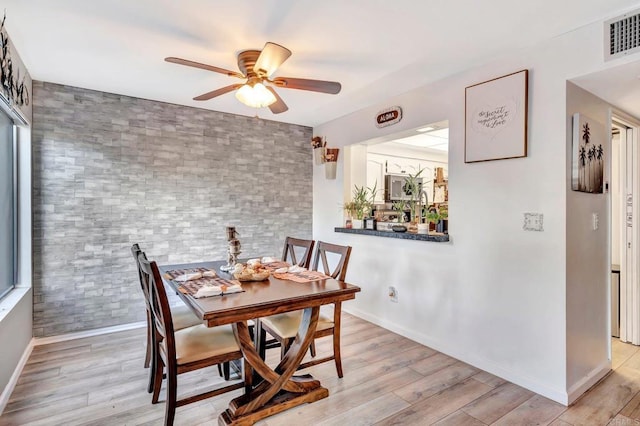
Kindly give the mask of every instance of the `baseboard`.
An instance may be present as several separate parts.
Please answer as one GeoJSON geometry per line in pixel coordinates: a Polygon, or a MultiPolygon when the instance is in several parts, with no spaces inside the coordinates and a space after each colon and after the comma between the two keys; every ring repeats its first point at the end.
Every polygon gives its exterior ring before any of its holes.
{"type": "Polygon", "coordinates": [[[593,370],[586,376],[571,387],[568,392],[568,405],[572,404],[581,396],[604,377],[612,371],[611,366],[611,362],[607,360],[593,370]]]}
{"type": "Polygon", "coordinates": [[[559,403],[566,406],[569,404],[568,393],[562,389],[553,388],[541,383],[536,379],[505,368],[495,362],[468,352],[461,351],[457,348],[454,348],[444,342],[435,340],[415,331],[401,327],[392,322],[383,320],[377,317],[356,309],[345,309],[343,304],[343,310],[348,313],[380,326],[393,332],[436,350],[444,354],[452,357],[518,385],[559,403]]]}
{"type": "Polygon", "coordinates": [[[146,321],[119,325],[71,333],[55,336],[43,337],[35,338],[34,346],[55,343],[77,339],[96,336],[106,334],[146,327],[146,321]]]}
{"type": "Polygon", "coordinates": [[[35,340],[36,339],[32,338],[27,346],[24,351],[22,356],[19,361],[9,381],[0,395],[0,414],[1,416],[8,403],[11,395],[24,368],[28,360],[35,345],[35,340]]]}

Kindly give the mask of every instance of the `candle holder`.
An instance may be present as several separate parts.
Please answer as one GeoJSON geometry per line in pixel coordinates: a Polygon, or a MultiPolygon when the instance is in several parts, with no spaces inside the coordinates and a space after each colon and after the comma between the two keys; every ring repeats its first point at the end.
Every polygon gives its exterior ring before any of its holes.
{"type": "Polygon", "coordinates": [[[241,246],[240,241],[235,237],[240,236],[235,229],[235,227],[227,226],[226,229],[227,240],[229,244],[228,249],[227,265],[220,266],[220,270],[225,272],[229,272],[235,269],[238,257],[241,252],[241,246]]]}

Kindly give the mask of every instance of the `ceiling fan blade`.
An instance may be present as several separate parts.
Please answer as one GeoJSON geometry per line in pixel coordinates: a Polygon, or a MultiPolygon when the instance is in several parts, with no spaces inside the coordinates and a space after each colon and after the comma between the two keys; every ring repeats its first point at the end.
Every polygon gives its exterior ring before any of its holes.
{"type": "Polygon", "coordinates": [[[277,114],[282,113],[288,110],[288,107],[277,93],[272,87],[267,87],[267,89],[273,93],[276,98],[276,102],[270,105],[269,104],[269,108],[273,114],[277,114]]]}
{"type": "Polygon", "coordinates": [[[232,91],[237,89],[244,84],[234,84],[232,85],[226,86],[210,92],[200,95],[192,99],[199,101],[205,101],[232,91]]]}
{"type": "Polygon", "coordinates": [[[241,78],[245,78],[245,76],[238,72],[225,69],[197,62],[174,57],[168,57],[164,60],[171,63],[173,63],[203,69],[223,74],[230,76],[241,78]]]}
{"type": "Polygon", "coordinates": [[[267,42],[261,52],[253,68],[255,73],[260,76],[269,76],[283,63],[291,56],[292,52],[288,49],[275,43],[267,42]]]}
{"type": "Polygon", "coordinates": [[[283,77],[277,77],[272,81],[276,86],[284,88],[304,90],[332,94],[338,94],[341,89],[341,84],[337,82],[307,79],[283,77]]]}

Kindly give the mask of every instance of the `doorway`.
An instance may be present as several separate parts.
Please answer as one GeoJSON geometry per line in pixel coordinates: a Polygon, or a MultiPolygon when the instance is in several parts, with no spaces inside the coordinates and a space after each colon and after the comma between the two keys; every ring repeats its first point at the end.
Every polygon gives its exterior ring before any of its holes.
{"type": "Polygon", "coordinates": [[[638,130],[640,124],[636,119],[619,112],[614,112],[612,116],[611,213],[611,333],[625,342],[640,346],[640,236],[638,216],[640,204],[640,153],[638,147],[638,130]]]}

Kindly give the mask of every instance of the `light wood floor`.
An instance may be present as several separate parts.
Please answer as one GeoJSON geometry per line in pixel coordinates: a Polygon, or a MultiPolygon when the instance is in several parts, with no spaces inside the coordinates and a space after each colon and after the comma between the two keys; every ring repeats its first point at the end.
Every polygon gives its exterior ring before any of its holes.
{"type": "MultiPolygon", "coordinates": [[[[343,349],[345,377],[338,380],[333,363],[327,363],[307,369],[331,391],[327,399],[299,407],[266,419],[260,425],[386,425],[395,424],[418,425],[603,425],[628,426],[640,424],[640,348],[614,341],[614,371],[569,409],[513,384],[355,317],[344,314],[343,349]]],[[[0,421],[0,425],[156,425],[163,423],[164,403],[152,405],[146,391],[147,371],[142,367],[144,352],[144,329],[129,331],[35,347],[0,421]]],[[[240,391],[221,396],[177,409],[176,425],[216,425],[218,415],[240,391]]],[[[215,369],[207,369],[181,376],[178,383],[179,391],[206,387],[221,381],[215,369]]],[[[330,348],[330,340],[321,339],[318,346],[319,353],[330,348]]],[[[269,362],[276,361],[279,349],[269,353],[269,362]]]]}

